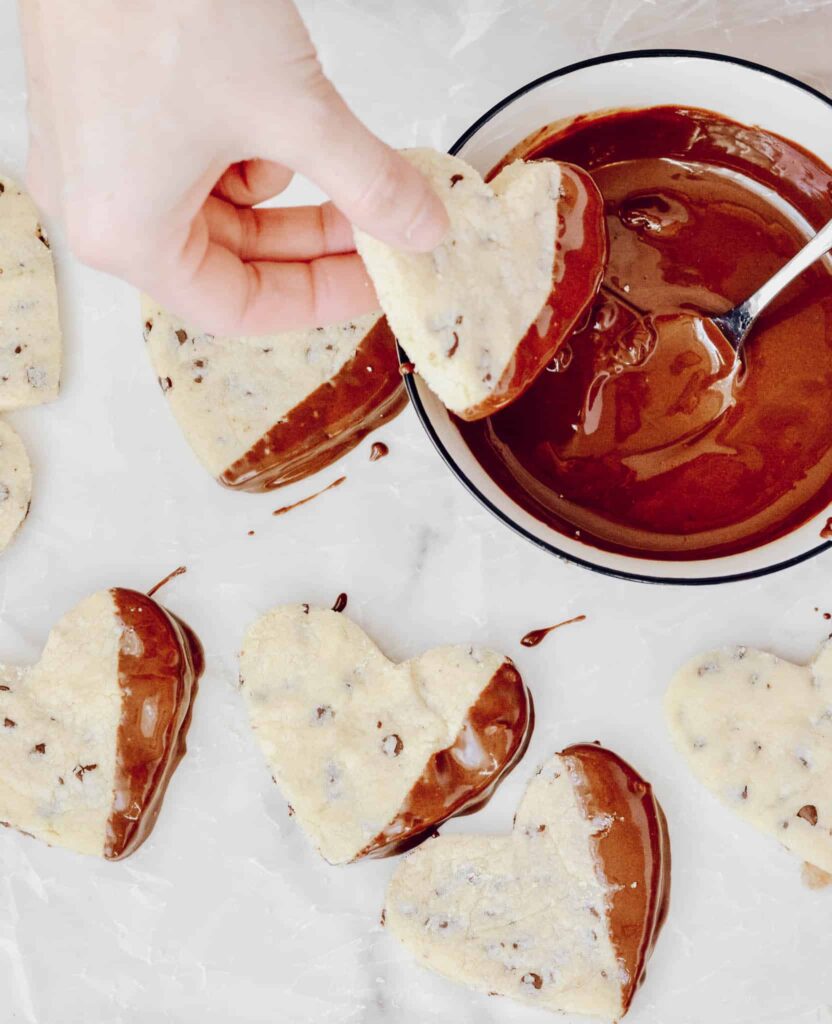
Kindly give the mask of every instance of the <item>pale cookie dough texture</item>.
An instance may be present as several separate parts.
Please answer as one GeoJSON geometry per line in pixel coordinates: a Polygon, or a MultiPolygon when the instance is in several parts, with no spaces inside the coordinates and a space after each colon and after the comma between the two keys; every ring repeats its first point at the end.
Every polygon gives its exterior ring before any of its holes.
{"type": "Polygon", "coordinates": [[[423,845],[405,858],[391,880],[385,904],[385,925],[425,966],[485,993],[508,996],[529,1005],[558,1012],[587,1014],[613,1020],[624,1014],[622,991],[626,981],[608,927],[608,912],[613,892],[596,857],[594,838],[605,824],[588,818],[581,799],[576,767],[571,758],[555,755],[531,781],[517,813],[511,836],[444,835],[423,845]]]}
{"type": "MultiPolygon", "coordinates": [[[[379,320],[379,313],[369,314],[348,323],[266,336],[229,338],[194,331],[185,323],[144,297],[142,307],[148,351],[162,389],[189,444],[208,472],[218,479],[321,386],[335,379],[379,320]]],[[[333,429],[333,435],[343,428],[343,422],[333,429]]]]}
{"type": "Polygon", "coordinates": [[[253,624],[245,636],[240,661],[240,679],[253,730],[275,779],[315,847],[330,863],[346,863],[356,858],[394,820],[433,754],[453,745],[473,704],[507,659],[491,650],[451,646],[436,648],[400,665],[390,662],[360,628],[342,614],[306,605],[276,607],[253,624]]]}
{"type": "Polygon", "coordinates": [[[11,180],[0,176],[0,412],[52,401],[58,394],[61,366],[61,338],[53,263],[49,243],[39,224],[38,213],[30,198],[11,180]]]}
{"type": "Polygon", "coordinates": [[[676,674],[666,696],[666,717],[674,740],[697,779],[739,816],[776,839],[792,853],[824,871],[832,873],[832,644],[827,643],[810,666],[796,665],[765,652],[739,647],[714,651],[695,658],[676,674]]]}
{"type": "Polygon", "coordinates": [[[7,546],[28,514],[32,491],[32,477],[30,463],[22,441],[13,429],[7,424],[0,420],[0,552],[7,546]]]}
{"type": "Polygon", "coordinates": [[[513,369],[517,348],[539,316],[550,312],[547,301],[552,293],[562,169],[557,162],[513,162],[488,183],[464,160],[428,149],[404,150],[404,155],[426,176],[444,202],[451,224],[444,241],[429,254],[396,250],[356,229],[355,239],[392,330],[425,381],[447,408],[466,418],[475,418],[477,408],[489,402],[513,369]]]}

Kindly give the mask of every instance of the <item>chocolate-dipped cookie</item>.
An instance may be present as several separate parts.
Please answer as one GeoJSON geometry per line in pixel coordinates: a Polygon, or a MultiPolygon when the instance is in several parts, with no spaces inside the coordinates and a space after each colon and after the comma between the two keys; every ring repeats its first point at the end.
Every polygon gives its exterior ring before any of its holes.
{"type": "Polygon", "coordinates": [[[253,728],[272,773],[306,832],[324,858],[334,864],[396,852],[414,845],[450,816],[471,811],[483,803],[524,752],[532,726],[532,700],[512,662],[502,654],[475,647],[440,647],[401,664],[390,662],[360,628],[341,613],[303,605],[275,608],[252,625],[245,636],[240,661],[240,680],[253,728]]]}
{"type": "Polygon", "coordinates": [[[393,339],[385,319],[373,313],[344,324],[258,337],[223,337],[197,332],[147,299],[142,304],[148,350],[162,390],[188,442],[207,470],[227,487],[255,491],[274,489],[323,469],[352,449],[369,433],[398,414],[406,403],[393,339]]]}
{"type": "Polygon", "coordinates": [[[546,763],[531,781],[516,816],[511,836],[444,835],[410,853],[396,870],[388,889],[384,919],[389,930],[427,967],[487,994],[508,996],[527,1004],[557,1012],[589,1014],[616,1021],[627,1012],[666,914],[669,896],[670,850],[665,818],[649,784],[616,754],[592,743],[569,747],[546,763]]]}
{"type": "Polygon", "coordinates": [[[403,153],[429,180],[446,206],[451,226],[444,240],[430,254],[399,251],[361,232],[355,233],[357,247],[365,262],[392,329],[425,382],[448,408],[467,421],[482,418],[510,403],[526,389],[553,358],[593,300],[603,277],[607,248],[603,200],[587,172],[555,161],[513,162],[486,184],[475,170],[461,159],[424,148],[403,153]]]}
{"type": "Polygon", "coordinates": [[[185,739],[202,664],[201,647],[191,631],[146,595],[119,587],[93,594],[64,616],[51,632],[38,663],[29,667],[0,666],[0,822],[46,842],[82,853],[117,860],[134,852],[152,830],[169,780],[185,751],[185,739]]]}

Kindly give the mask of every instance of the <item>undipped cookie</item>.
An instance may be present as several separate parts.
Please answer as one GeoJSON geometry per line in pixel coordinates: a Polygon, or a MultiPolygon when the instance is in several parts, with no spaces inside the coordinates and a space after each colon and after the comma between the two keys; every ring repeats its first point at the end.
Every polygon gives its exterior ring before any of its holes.
{"type": "Polygon", "coordinates": [[[61,363],[61,338],[53,264],[49,243],[39,224],[38,213],[30,198],[11,180],[0,176],[0,412],[54,400],[59,390],[61,363]]]}
{"type": "Polygon", "coordinates": [[[791,852],[824,871],[832,874],[832,643],[827,643],[810,666],[795,665],[766,652],[742,647],[728,648],[700,655],[678,671],[666,695],[666,716],[673,739],[696,777],[728,807],[759,830],[774,837],[791,852]]]}
{"type": "Polygon", "coordinates": [[[185,738],[202,663],[200,646],[189,630],[145,594],[118,588],[95,593],[63,617],[51,632],[38,664],[27,667],[0,665],[0,822],[53,845],[114,860],[131,854],[152,831],[168,783],[185,750],[185,738]]]}
{"type": "Polygon", "coordinates": [[[275,779],[314,845],[330,863],[344,863],[369,855],[395,852],[414,844],[450,816],[470,811],[483,803],[524,752],[532,726],[532,701],[515,667],[507,657],[487,649],[453,646],[439,647],[401,664],[390,662],[360,628],[342,614],[306,605],[276,607],[252,625],[245,636],[240,662],[240,678],[253,729],[275,779]]]}
{"type": "Polygon", "coordinates": [[[589,1014],[616,1021],[627,1011],[666,914],[669,897],[670,849],[664,816],[647,783],[617,755],[592,743],[568,748],[548,761],[531,781],[518,810],[511,835],[490,836],[453,834],[430,841],[406,857],[390,881],[383,920],[392,933],[427,967],[485,993],[511,997],[529,1005],[556,1012],[589,1014]]]}
{"type": "Polygon", "coordinates": [[[161,387],[188,442],[207,470],[228,487],[259,491],[279,487],[324,468],[352,449],[370,432],[397,415],[406,402],[393,339],[384,318],[372,313],[349,323],[261,337],[220,337],[192,331],[186,324],[145,299],[143,309],[147,345],[161,387]]]}
{"type": "Polygon", "coordinates": [[[511,163],[487,184],[465,161],[426,148],[403,153],[429,180],[446,206],[451,226],[442,243],[429,253],[399,251],[357,230],[356,245],[365,262],[390,326],[420,375],[448,409],[467,421],[482,418],[512,401],[527,388],[550,361],[593,301],[603,276],[607,252],[603,199],[587,172],[550,160],[511,163]]]}

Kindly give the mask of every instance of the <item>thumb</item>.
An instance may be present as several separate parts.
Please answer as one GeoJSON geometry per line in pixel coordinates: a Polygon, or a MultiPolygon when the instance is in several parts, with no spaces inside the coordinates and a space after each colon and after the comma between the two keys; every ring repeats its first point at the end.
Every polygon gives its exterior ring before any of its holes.
{"type": "Polygon", "coordinates": [[[422,251],[430,250],[440,243],[449,225],[444,205],[427,181],[405,158],[374,135],[352,112],[331,85],[323,105],[323,114],[310,133],[308,124],[300,128],[304,139],[292,161],[292,166],[319,186],[354,225],[382,241],[398,248],[422,251]]]}

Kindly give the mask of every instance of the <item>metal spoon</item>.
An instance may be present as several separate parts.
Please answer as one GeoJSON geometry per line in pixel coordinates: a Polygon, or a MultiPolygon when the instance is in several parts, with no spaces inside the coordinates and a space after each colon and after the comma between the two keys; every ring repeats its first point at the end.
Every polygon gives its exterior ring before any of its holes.
{"type": "Polygon", "coordinates": [[[778,271],[751,296],[725,313],[711,318],[735,351],[740,354],[752,326],[759,315],[781,291],[808,267],[832,248],[832,221],[830,221],[786,264],[778,271]]]}

